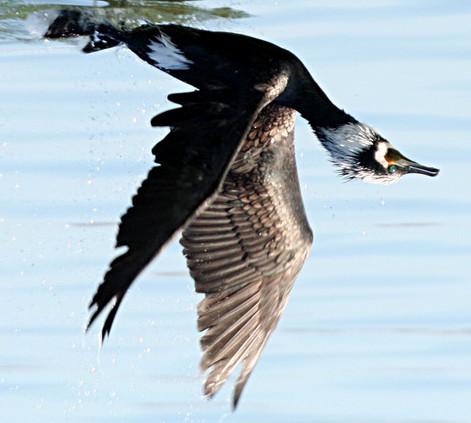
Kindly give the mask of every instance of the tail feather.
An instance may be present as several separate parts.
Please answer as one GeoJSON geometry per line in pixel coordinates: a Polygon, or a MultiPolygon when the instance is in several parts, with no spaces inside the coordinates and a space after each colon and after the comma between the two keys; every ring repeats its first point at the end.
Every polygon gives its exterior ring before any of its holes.
{"type": "Polygon", "coordinates": [[[98,22],[93,16],[78,10],[62,10],[49,27],[43,37],[51,39],[68,38],[83,36],[89,36],[90,40],[83,49],[84,53],[89,53],[117,46],[124,41],[124,32],[119,30],[109,23],[105,21],[98,22]]]}

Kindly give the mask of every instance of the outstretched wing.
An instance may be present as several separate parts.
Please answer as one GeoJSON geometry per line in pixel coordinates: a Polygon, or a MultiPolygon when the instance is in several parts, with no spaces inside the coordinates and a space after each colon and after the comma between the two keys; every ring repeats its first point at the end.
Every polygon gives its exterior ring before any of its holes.
{"type": "Polygon", "coordinates": [[[183,231],[182,242],[189,269],[196,285],[196,291],[207,295],[198,308],[198,329],[205,332],[201,339],[201,345],[204,353],[201,363],[202,368],[209,371],[204,387],[205,394],[211,397],[216,393],[240,363],[242,368],[235,387],[232,406],[236,407],[243,389],[270,335],[274,329],[284,309],[294,281],[303,264],[312,244],[312,233],[306,218],[298,182],[294,153],[293,136],[294,116],[293,111],[269,104],[259,115],[234,162],[217,196],[183,231]]]}
{"type": "MultiPolygon", "coordinates": [[[[102,328],[102,336],[109,334],[116,313],[127,290],[136,277],[170,238],[192,218],[197,211],[219,188],[231,162],[254,119],[262,108],[279,94],[280,90],[274,90],[273,85],[252,79],[246,81],[237,88],[221,84],[218,88],[200,90],[190,93],[172,95],[168,98],[182,106],[163,113],[152,119],[152,126],[171,126],[171,132],[153,148],[157,166],[151,169],[132,201],[132,206],[122,218],[117,238],[117,246],[127,246],[128,250],[113,260],[90,305],[94,310],[89,322],[89,327],[109,303],[116,300],[102,328]]],[[[273,74],[270,80],[278,87],[284,87],[286,76],[273,74]]]]}
{"type": "Polygon", "coordinates": [[[191,274],[195,281],[197,292],[205,293],[207,297],[198,305],[198,329],[205,332],[201,339],[201,345],[204,353],[201,363],[202,370],[210,370],[204,386],[204,393],[211,397],[215,394],[238,365],[242,362],[242,369],[236,384],[233,400],[234,408],[268,338],[274,329],[285,307],[292,285],[309,252],[312,241],[312,235],[305,218],[294,165],[289,158],[279,166],[285,169],[274,169],[274,177],[265,183],[257,172],[236,177],[232,172],[227,176],[221,191],[210,205],[195,218],[183,232],[182,243],[191,274]]]}

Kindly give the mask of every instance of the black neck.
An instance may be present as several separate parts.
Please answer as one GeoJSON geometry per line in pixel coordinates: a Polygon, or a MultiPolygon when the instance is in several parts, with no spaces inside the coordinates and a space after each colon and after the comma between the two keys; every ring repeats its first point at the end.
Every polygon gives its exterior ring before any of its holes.
{"type": "Polygon", "coordinates": [[[279,100],[287,106],[296,110],[309,122],[315,131],[319,128],[335,128],[348,123],[357,122],[354,118],[337,107],[328,97],[315,81],[303,65],[299,62],[299,66],[293,69],[293,74],[289,85],[279,100]]]}

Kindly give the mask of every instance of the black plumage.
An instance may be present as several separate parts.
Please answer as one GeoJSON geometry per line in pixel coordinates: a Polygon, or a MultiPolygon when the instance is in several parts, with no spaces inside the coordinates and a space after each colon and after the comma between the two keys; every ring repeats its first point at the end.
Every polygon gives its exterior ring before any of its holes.
{"type": "MultiPolygon", "coordinates": [[[[101,331],[104,338],[109,333],[117,311],[128,289],[140,272],[178,231],[183,230],[182,245],[197,291],[206,295],[198,307],[198,329],[205,332],[201,340],[203,352],[201,367],[210,371],[203,389],[206,395],[213,396],[238,365],[243,364],[233,396],[235,406],[264,346],[282,314],[295,279],[310,251],[312,236],[304,211],[298,182],[294,153],[294,118],[296,110],[310,122],[319,138],[343,173],[364,179],[375,178],[382,182],[399,177],[388,173],[388,142],[333,104],[323,92],[297,57],[290,52],[265,41],[238,34],[208,31],[173,25],[146,25],[130,31],[116,28],[75,11],[62,11],[44,36],[54,38],[86,35],[91,36],[84,52],[92,52],[123,44],[148,63],[195,87],[196,91],[169,95],[169,100],[181,106],[159,114],[150,121],[153,126],[169,126],[171,131],[153,148],[156,163],[132,200],[132,205],[122,217],[117,238],[117,246],[127,247],[127,251],[113,260],[90,305],[93,310],[89,326],[114,299],[114,303],[101,331]],[[370,168],[359,161],[367,152],[374,162],[370,168]]],[[[437,169],[421,167],[432,174],[437,169]]],[[[419,165],[410,161],[403,166],[419,165]]],[[[396,160],[407,160],[401,154],[396,160]]]]}

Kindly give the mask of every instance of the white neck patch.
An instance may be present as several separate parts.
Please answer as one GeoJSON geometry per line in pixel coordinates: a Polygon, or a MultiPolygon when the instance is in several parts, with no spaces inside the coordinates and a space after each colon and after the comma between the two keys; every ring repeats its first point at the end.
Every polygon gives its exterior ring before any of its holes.
{"type": "Polygon", "coordinates": [[[368,147],[372,146],[377,138],[376,132],[370,127],[359,122],[342,125],[336,128],[318,128],[317,131],[319,139],[331,155],[332,159],[341,169],[352,165],[352,161],[356,154],[368,147]]]}
{"type": "Polygon", "coordinates": [[[188,69],[193,62],[187,58],[185,56],[181,50],[177,48],[177,47],[166,34],[162,33],[153,39],[148,46],[151,51],[149,56],[155,63],[158,67],[167,70],[183,70],[188,69]]]}

